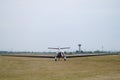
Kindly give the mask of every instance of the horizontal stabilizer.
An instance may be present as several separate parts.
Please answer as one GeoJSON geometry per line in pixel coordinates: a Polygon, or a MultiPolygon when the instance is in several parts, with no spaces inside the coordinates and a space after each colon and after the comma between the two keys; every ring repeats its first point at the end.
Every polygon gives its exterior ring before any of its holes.
{"type": "Polygon", "coordinates": [[[54,48],[48,47],[48,49],[58,49],[56,50],[65,49],[70,49],[70,47],[66,47],[60,48],[54,48]]]}
{"type": "Polygon", "coordinates": [[[53,48],[49,47],[48,49],[60,49],[58,48],[53,48]]]}
{"type": "Polygon", "coordinates": [[[70,49],[70,47],[65,47],[63,48],[59,48],[62,49],[70,49]]]}

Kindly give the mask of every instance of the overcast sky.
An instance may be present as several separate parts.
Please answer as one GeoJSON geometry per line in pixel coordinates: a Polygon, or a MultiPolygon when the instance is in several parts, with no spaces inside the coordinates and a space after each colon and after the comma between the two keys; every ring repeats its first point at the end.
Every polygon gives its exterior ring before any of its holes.
{"type": "Polygon", "coordinates": [[[85,50],[101,50],[103,45],[103,50],[120,50],[120,0],[0,0],[0,50],[17,51],[52,51],[47,49],[49,47],[71,47],[70,51],[71,50],[77,50],[78,48],[78,44],[82,44],[82,49],[85,50]]]}

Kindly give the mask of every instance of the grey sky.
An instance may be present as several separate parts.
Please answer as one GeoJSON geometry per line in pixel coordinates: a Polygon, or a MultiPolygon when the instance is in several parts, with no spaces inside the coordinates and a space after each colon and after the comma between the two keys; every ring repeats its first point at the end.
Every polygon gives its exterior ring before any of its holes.
{"type": "Polygon", "coordinates": [[[77,46],[80,42],[82,45],[82,49],[85,50],[100,50],[102,46],[104,46],[104,50],[120,50],[120,0],[0,0],[0,50],[4,50],[23,51],[50,51],[46,48],[49,47],[59,47],[57,46],[63,47],[70,46],[72,51],[77,49],[77,46]]]}

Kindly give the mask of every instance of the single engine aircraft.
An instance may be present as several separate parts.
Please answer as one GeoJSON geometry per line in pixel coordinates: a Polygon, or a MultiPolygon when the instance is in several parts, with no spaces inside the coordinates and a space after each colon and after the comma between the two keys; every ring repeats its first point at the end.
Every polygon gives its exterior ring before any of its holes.
{"type": "Polygon", "coordinates": [[[70,47],[57,48],[53,48],[49,47],[48,49],[53,49],[57,50],[56,54],[54,58],[55,58],[55,61],[60,60],[60,58],[64,58],[64,61],[66,61],[66,56],[64,52],[64,51],[61,50],[66,49],[70,49],[70,47]]]}
{"type": "Polygon", "coordinates": [[[49,47],[48,49],[54,49],[54,50],[57,50],[56,55],[46,55],[46,54],[39,54],[39,55],[36,54],[36,55],[34,54],[34,55],[29,54],[29,52],[26,54],[26,53],[22,52],[22,54],[18,54],[21,53],[21,52],[17,52],[17,53],[16,52],[11,52],[15,54],[2,54],[2,55],[0,54],[0,56],[11,56],[11,57],[54,58],[55,61],[57,61],[60,60],[60,58],[63,58],[65,62],[66,61],[66,58],[75,58],[76,57],[104,56],[104,55],[112,55],[108,53],[108,54],[105,53],[99,54],[99,53],[94,53],[94,54],[93,53],[90,53],[88,54],[88,53],[84,53],[85,54],[77,53],[77,54],[70,54],[69,56],[68,54],[65,54],[65,52],[63,51],[63,49],[70,49],[70,47],[63,47],[63,48],[52,48],[52,47],[49,47]],[[28,55],[29,54],[29,55],[28,55]]]}

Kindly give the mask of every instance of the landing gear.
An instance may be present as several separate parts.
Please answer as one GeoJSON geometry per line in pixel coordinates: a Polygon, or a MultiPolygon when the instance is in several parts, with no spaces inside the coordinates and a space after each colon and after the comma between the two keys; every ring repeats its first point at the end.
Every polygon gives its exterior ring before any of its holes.
{"type": "Polygon", "coordinates": [[[66,61],[66,59],[63,60],[66,61]]]}
{"type": "Polygon", "coordinates": [[[54,60],[57,61],[57,59],[54,60]]]}
{"type": "Polygon", "coordinates": [[[55,57],[55,61],[57,61],[56,55],[55,57]]]}
{"type": "Polygon", "coordinates": [[[64,61],[66,61],[66,56],[64,56],[64,61]]]}
{"type": "MultiPolygon", "coordinates": [[[[59,59],[56,55],[54,59],[56,61],[60,61],[60,58],[59,59]]],[[[65,59],[63,60],[66,61],[66,56],[62,57],[60,57],[65,59]]]]}

